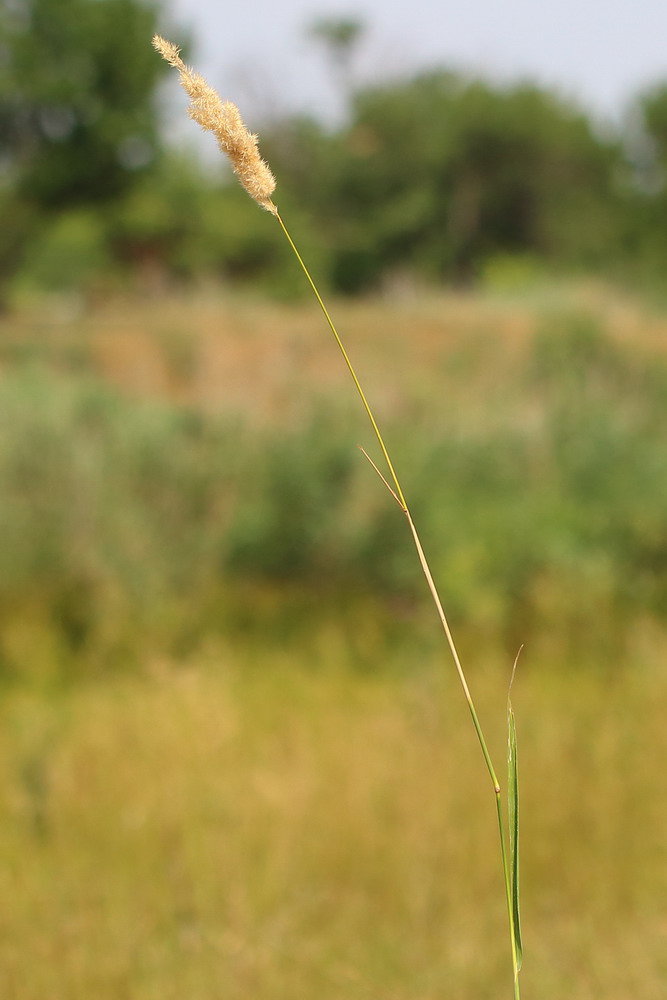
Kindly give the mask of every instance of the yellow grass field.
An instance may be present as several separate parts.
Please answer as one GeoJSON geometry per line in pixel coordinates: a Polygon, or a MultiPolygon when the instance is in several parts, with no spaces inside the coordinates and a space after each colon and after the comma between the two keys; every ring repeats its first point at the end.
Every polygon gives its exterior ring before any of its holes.
{"type": "MultiPolygon", "coordinates": [[[[403,664],[402,669],[359,677],[339,662],[298,663],[295,651],[268,651],[261,661],[231,649],[207,665],[155,670],[144,678],[112,681],[55,697],[26,693],[5,697],[2,712],[0,861],[1,915],[0,988],[6,1000],[160,998],[290,1000],[350,997],[425,1000],[504,997],[511,993],[504,910],[491,790],[448,663],[403,664]]],[[[667,749],[667,682],[659,670],[622,670],[614,678],[578,675],[574,664],[560,677],[526,664],[514,689],[521,753],[525,959],[523,978],[525,996],[579,1000],[660,1000],[667,972],[667,892],[666,801],[661,789],[661,764],[667,749]]],[[[498,757],[503,755],[504,676],[473,669],[473,684],[498,757]]]]}

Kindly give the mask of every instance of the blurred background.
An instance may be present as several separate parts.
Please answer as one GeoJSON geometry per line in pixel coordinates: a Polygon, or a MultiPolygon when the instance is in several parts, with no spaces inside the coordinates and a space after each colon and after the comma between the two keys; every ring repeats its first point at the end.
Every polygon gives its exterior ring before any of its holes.
{"type": "Polygon", "coordinates": [[[184,94],[149,42],[156,29],[183,46],[184,56],[239,106],[277,177],[276,203],[321,286],[379,418],[443,596],[496,762],[503,762],[506,692],[513,660],[524,644],[513,695],[521,754],[526,997],[590,1000],[662,999],[667,972],[667,807],[659,769],[667,747],[667,462],[664,445],[667,404],[667,10],[656,0],[629,5],[496,3],[320,6],[307,0],[224,9],[210,0],[1,0],[0,14],[0,828],[0,990],[7,999],[247,1000],[505,998],[512,991],[492,790],[401,515],[355,447],[374,443],[352,387],[275,221],[236,186],[214,143],[186,119],[184,94]]]}

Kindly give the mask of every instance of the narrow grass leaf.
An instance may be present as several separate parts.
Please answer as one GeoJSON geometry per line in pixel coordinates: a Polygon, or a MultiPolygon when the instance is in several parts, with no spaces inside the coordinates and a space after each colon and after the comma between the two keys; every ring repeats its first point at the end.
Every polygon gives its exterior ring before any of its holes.
{"type": "MultiPolygon", "coordinates": [[[[517,750],[516,729],[515,718],[509,693],[508,696],[508,807],[510,851],[510,874],[511,886],[512,918],[515,940],[517,964],[517,970],[521,970],[523,951],[521,935],[519,883],[519,792],[517,750]]],[[[516,660],[512,676],[512,681],[516,667],[516,660]]]]}

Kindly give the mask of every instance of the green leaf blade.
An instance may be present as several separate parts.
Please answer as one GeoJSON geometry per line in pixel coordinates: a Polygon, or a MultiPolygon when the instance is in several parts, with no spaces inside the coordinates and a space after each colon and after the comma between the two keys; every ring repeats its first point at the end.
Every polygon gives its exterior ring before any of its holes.
{"type": "Polygon", "coordinates": [[[511,703],[508,697],[508,804],[510,855],[510,876],[512,911],[512,919],[515,941],[517,964],[517,971],[521,969],[523,954],[523,949],[521,933],[520,908],[519,858],[519,789],[516,730],[515,718],[511,703]]]}

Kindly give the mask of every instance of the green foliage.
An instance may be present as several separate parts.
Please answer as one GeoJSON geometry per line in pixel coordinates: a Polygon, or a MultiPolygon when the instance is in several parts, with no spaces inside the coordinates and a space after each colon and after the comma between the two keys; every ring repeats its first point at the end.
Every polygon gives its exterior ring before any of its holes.
{"type": "MultiPolygon", "coordinates": [[[[637,100],[634,117],[615,132],[600,129],[579,107],[535,85],[499,85],[441,69],[354,90],[348,64],[362,27],[352,19],[323,19],[313,25],[311,36],[326,43],[341,76],[348,117],[334,130],[315,120],[292,116],[261,127],[262,149],[278,176],[278,204],[323,286],[351,295],[396,283],[484,282],[504,262],[535,262],[536,270],[607,273],[635,284],[657,285],[667,259],[666,227],[655,223],[665,216],[665,87],[658,84],[637,100]]],[[[155,92],[166,68],[147,42],[161,18],[159,0],[27,0],[5,4],[0,11],[0,211],[0,294],[10,302],[13,289],[104,288],[121,280],[139,285],[215,278],[292,298],[304,287],[275,234],[222,167],[216,175],[191,161],[164,156],[155,92]],[[67,263],[53,266],[61,243],[67,263]],[[90,255],[76,251],[89,241],[90,255]]]]}
{"type": "Polygon", "coordinates": [[[316,586],[324,578],[344,577],[349,557],[343,540],[347,518],[345,512],[353,494],[358,462],[343,424],[330,417],[326,419],[316,414],[310,426],[293,436],[261,441],[253,462],[256,472],[232,524],[229,555],[231,568],[235,571],[276,580],[299,578],[316,586]]]}
{"type": "Polygon", "coordinates": [[[56,216],[31,243],[25,250],[20,276],[14,285],[14,292],[56,291],[86,289],[109,278],[112,262],[104,221],[97,213],[87,210],[79,210],[56,216]]]}
{"type": "Polygon", "coordinates": [[[628,190],[625,191],[623,237],[626,249],[625,262],[627,275],[634,281],[664,298],[664,274],[667,257],[667,120],[667,84],[659,83],[640,94],[634,104],[628,125],[626,143],[630,165],[628,190]]]}
{"type": "Polygon", "coordinates": [[[159,146],[153,102],[155,87],[165,71],[146,44],[157,24],[157,6],[150,0],[23,0],[21,4],[5,3],[0,14],[0,46],[2,50],[0,117],[0,154],[9,169],[16,191],[46,210],[109,201],[132,186],[134,173],[155,159],[159,146]]]}
{"type": "Polygon", "coordinates": [[[155,91],[166,69],[147,43],[158,24],[158,4],[152,0],[23,0],[0,6],[0,157],[3,165],[0,193],[4,221],[0,238],[0,294],[16,277],[20,288],[88,287],[92,281],[103,286],[115,251],[109,236],[106,213],[115,211],[159,162],[162,147],[155,104],[155,91]],[[63,265],[56,259],[62,251],[63,265]]]}
{"type": "Polygon", "coordinates": [[[335,17],[321,16],[314,19],[309,27],[308,33],[312,39],[324,46],[333,69],[338,78],[337,82],[344,91],[348,89],[350,82],[350,70],[353,57],[365,30],[364,22],[352,17],[335,17]]]}
{"type": "Polygon", "coordinates": [[[655,86],[641,96],[639,100],[639,105],[646,133],[652,145],[651,154],[663,167],[667,164],[667,84],[663,83],[655,86]]]}
{"type": "MultiPolygon", "coordinates": [[[[12,300],[22,300],[26,293],[76,290],[84,292],[126,287],[149,290],[170,280],[181,285],[210,281],[258,290],[258,285],[275,298],[289,300],[303,295],[303,285],[277,229],[267,214],[260,212],[239,186],[215,180],[192,160],[166,156],[149,172],[137,178],[123,198],[106,206],[73,209],[46,216],[27,210],[21,214],[20,203],[8,198],[10,226],[13,211],[20,226],[23,217],[32,221],[32,238],[19,250],[10,231],[5,232],[7,271],[14,271],[9,287],[12,300]]],[[[306,239],[316,264],[322,265],[323,253],[315,241],[306,239]]],[[[0,269],[4,249],[0,235],[0,269]]]]}
{"type": "Polygon", "coordinates": [[[145,404],[132,404],[97,383],[82,378],[50,377],[32,366],[3,381],[0,403],[4,421],[0,440],[0,464],[6,486],[1,504],[5,538],[0,559],[0,592],[3,596],[4,669],[14,669],[16,658],[29,662],[16,631],[22,616],[34,617],[55,636],[57,667],[93,649],[102,662],[133,662],[140,650],[127,654],[135,627],[169,633],[168,619],[180,595],[202,586],[202,576],[215,571],[224,524],[225,487],[234,466],[231,434],[223,435],[191,413],[145,404]]]}
{"type": "Polygon", "coordinates": [[[111,247],[122,261],[128,281],[149,271],[163,276],[167,274],[182,283],[208,279],[256,291],[258,284],[275,298],[290,299],[303,293],[303,283],[293,265],[289,252],[267,213],[260,212],[239,185],[217,181],[191,160],[167,156],[152,174],[141,181],[108,220],[111,247]]]}
{"type": "Polygon", "coordinates": [[[551,262],[572,267],[591,266],[608,257],[614,222],[614,172],[619,156],[619,148],[596,135],[584,113],[543,90],[527,85],[502,88],[447,72],[433,72],[405,81],[361,90],[353,98],[349,125],[331,137],[304,123],[295,128],[293,145],[268,146],[282,184],[295,191],[318,218],[324,217],[334,246],[334,282],[342,290],[356,290],[376,283],[393,268],[407,268],[432,279],[474,279],[487,259],[501,253],[535,254],[551,262]]]}
{"type": "MultiPolygon", "coordinates": [[[[183,651],[242,621],[258,621],[257,612],[238,610],[242,597],[280,588],[318,605],[355,595],[394,608],[427,610],[421,577],[400,514],[354,447],[359,434],[335,400],[306,402],[300,425],[259,428],[237,419],[207,417],[177,403],[138,402],[109,388],[86,372],[92,361],[83,344],[72,343],[55,355],[47,343],[4,344],[0,393],[0,514],[5,540],[0,553],[0,653],[5,674],[45,659],[64,671],[85,664],[131,666],[149,650],[183,651]],[[38,637],[50,636],[47,652],[29,653],[38,637]]],[[[547,318],[524,358],[510,394],[489,398],[480,412],[447,403],[462,375],[453,361],[437,375],[438,397],[423,403],[430,413],[407,424],[390,421],[385,431],[451,619],[515,650],[519,643],[571,642],[574,649],[597,647],[615,657],[640,617],[667,621],[667,491],[661,430],[667,398],[667,369],[659,359],[613,341],[590,317],[576,315],[547,318]]],[[[467,384],[476,384],[489,366],[488,340],[481,339],[468,357],[467,384]]]]}

